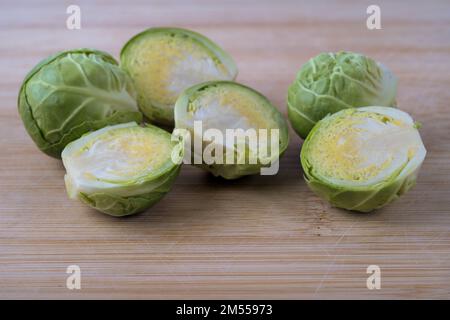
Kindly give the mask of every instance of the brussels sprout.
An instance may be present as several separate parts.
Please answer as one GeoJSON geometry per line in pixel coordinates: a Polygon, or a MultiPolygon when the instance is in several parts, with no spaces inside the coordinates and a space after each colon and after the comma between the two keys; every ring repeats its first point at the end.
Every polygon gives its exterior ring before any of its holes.
{"type": "Polygon", "coordinates": [[[120,69],[116,61],[107,53],[90,49],[76,49],[56,54],[40,62],[26,77],[21,87],[18,102],[19,113],[29,134],[40,150],[53,157],[60,158],[62,149],[70,142],[78,138],[85,133],[109,125],[133,121],[142,122],[142,115],[138,109],[132,82],[128,75],[120,69]]]}
{"type": "Polygon", "coordinates": [[[306,182],[313,191],[336,207],[363,212],[367,212],[381,207],[396,199],[409,190],[415,183],[419,169],[426,155],[426,151],[414,121],[407,113],[394,108],[379,106],[347,109],[326,117],[315,125],[305,141],[301,153],[301,160],[306,182]]]}
{"type": "Polygon", "coordinates": [[[62,154],[63,163],[66,169],[65,181],[67,192],[70,198],[77,199],[102,212],[115,216],[124,216],[143,211],[159,201],[169,190],[179,172],[180,165],[173,161],[175,155],[182,157],[182,145],[177,149],[177,142],[172,142],[170,134],[163,130],[150,125],[142,127],[132,122],[107,127],[87,134],[67,145],[62,154]]]}
{"type": "Polygon", "coordinates": [[[174,121],[173,109],[177,98],[183,90],[193,85],[212,80],[233,80],[237,75],[237,69],[233,60],[224,50],[207,38],[197,33],[187,30],[175,28],[152,28],[136,35],[127,42],[121,52],[121,65],[132,77],[138,92],[138,103],[141,110],[151,121],[165,125],[173,125],[174,121]]]}
{"type": "MultiPolygon", "coordinates": [[[[229,179],[234,179],[246,175],[256,174],[277,162],[288,146],[288,129],[286,121],[278,110],[270,102],[267,98],[252,89],[238,83],[227,81],[213,81],[196,85],[184,91],[177,100],[175,107],[175,121],[176,129],[183,129],[190,133],[191,140],[190,151],[195,164],[209,171],[214,175],[229,179]],[[214,161],[205,160],[204,156],[209,151],[214,161]],[[200,149],[195,147],[195,139],[201,139],[200,149]],[[258,141],[253,144],[250,140],[252,136],[252,132],[258,141]],[[200,122],[201,128],[200,133],[195,124],[200,122]],[[228,132],[235,135],[232,140],[228,137],[228,132]],[[206,137],[209,130],[211,135],[206,137]]],[[[262,174],[274,174],[275,172],[262,174]]]]}
{"type": "Polygon", "coordinates": [[[304,139],[316,123],[327,115],[348,108],[376,105],[390,107],[395,107],[396,103],[397,80],[393,74],[383,65],[363,55],[349,52],[339,52],[335,53],[323,53],[313,58],[300,69],[296,79],[289,88],[287,101],[288,107],[288,116],[295,131],[304,139]]]}

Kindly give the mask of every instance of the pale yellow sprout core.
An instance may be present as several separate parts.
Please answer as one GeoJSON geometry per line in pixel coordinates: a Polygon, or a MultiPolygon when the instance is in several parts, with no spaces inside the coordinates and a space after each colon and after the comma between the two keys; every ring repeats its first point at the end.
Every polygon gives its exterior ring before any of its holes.
{"type": "Polygon", "coordinates": [[[334,183],[339,183],[343,181],[353,183],[357,185],[373,184],[384,180],[403,169],[416,154],[422,144],[416,128],[412,123],[390,117],[391,116],[369,112],[359,112],[349,111],[346,116],[323,123],[319,130],[314,131],[309,146],[308,161],[314,164],[314,172],[334,183]]]}
{"type": "Polygon", "coordinates": [[[152,106],[163,109],[171,109],[182,91],[191,86],[206,81],[222,79],[232,79],[235,75],[230,75],[226,67],[209,52],[207,48],[201,45],[192,39],[182,37],[178,35],[171,37],[166,34],[154,34],[154,35],[138,39],[130,45],[129,50],[133,50],[133,54],[127,62],[127,68],[135,81],[138,92],[145,93],[139,97],[140,101],[140,105],[148,106],[152,106]]]}
{"type": "Polygon", "coordinates": [[[91,180],[116,181],[124,181],[136,179],[146,175],[159,168],[170,159],[171,149],[171,144],[167,142],[167,137],[159,134],[152,134],[140,127],[132,127],[113,130],[96,137],[95,139],[74,154],[70,159],[70,168],[71,173],[78,173],[79,179],[87,181],[91,180]]]}

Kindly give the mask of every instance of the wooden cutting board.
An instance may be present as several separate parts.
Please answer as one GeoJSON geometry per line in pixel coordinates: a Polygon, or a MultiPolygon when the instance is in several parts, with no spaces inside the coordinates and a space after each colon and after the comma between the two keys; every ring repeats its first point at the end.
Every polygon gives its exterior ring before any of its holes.
{"type": "Polygon", "coordinates": [[[382,30],[366,29],[366,10],[371,1],[156,1],[128,1],[78,1],[82,15],[82,30],[68,30],[66,8],[72,1],[15,1],[2,1],[0,19],[0,298],[359,298],[450,298],[450,1],[376,1],[381,8],[382,30]],[[171,193],[146,213],[123,219],[103,215],[67,198],[63,181],[64,170],[61,162],[39,152],[25,131],[17,112],[17,93],[23,77],[38,61],[57,51],[77,47],[93,47],[110,52],[117,57],[121,47],[132,35],[148,27],[160,25],[186,27],[202,33],[221,44],[236,59],[240,72],[237,80],[262,92],[286,114],[285,98],[288,86],[303,63],[319,52],[345,50],[365,53],[386,64],[399,78],[398,105],[423,124],[421,132],[428,154],[415,189],[393,204],[372,214],[357,214],[331,208],[309,191],[303,180],[299,160],[301,141],[291,130],[291,141],[277,176],[254,176],[230,182],[215,178],[196,168],[185,165],[171,193]],[[66,267],[73,264],[81,266],[82,290],[67,290],[66,285],[66,267]],[[378,265],[381,270],[381,290],[367,290],[368,265],[378,265]]]}

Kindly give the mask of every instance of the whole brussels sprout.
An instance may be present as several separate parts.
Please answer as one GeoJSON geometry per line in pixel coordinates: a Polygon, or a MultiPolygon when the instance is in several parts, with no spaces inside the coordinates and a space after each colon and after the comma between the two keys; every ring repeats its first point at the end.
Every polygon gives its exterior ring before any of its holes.
{"type": "Polygon", "coordinates": [[[127,71],[134,81],[138,94],[138,104],[143,113],[153,122],[165,125],[173,125],[174,121],[173,111],[176,100],[183,90],[193,85],[212,80],[233,80],[237,75],[237,67],[230,56],[216,44],[202,35],[189,30],[174,28],[151,28],[136,35],[127,42],[121,52],[121,66],[127,71]]]}
{"type": "Polygon", "coordinates": [[[306,182],[313,191],[336,207],[363,212],[368,212],[386,205],[408,191],[415,183],[419,169],[426,155],[426,151],[414,121],[407,113],[394,108],[379,106],[347,109],[326,117],[316,124],[305,141],[301,153],[301,161],[306,182]]]}
{"type": "MultiPolygon", "coordinates": [[[[258,92],[250,88],[235,82],[225,81],[213,81],[196,85],[184,91],[177,100],[175,107],[175,128],[185,130],[190,133],[191,140],[188,146],[194,164],[209,171],[214,175],[229,179],[234,179],[247,175],[258,174],[277,162],[279,158],[287,148],[289,139],[287,122],[277,108],[272,105],[268,99],[258,92]],[[196,148],[196,139],[200,139],[200,148],[196,148]],[[211,159],[205,159],[205,154],[211,154],[211,159]]],[[[262,174],[275,174],[275,172],[262,174]]]]}
{"type": "Polygon", "coordinates": [[[133,122],[132,123],[113,125],[87,134],[67,145],[62,154],[62,160],[67,172],[65,176],[66,189],[70,198],[80,200],[95,209],[113,216],[124,216],[143,211],[159,201],[170,189],[180,170],[180,163],[173,160],[182,158],[182,145],[175,141],[171,141],[171,135],[162,129],[149,125],[142,127],[133,122]]]}
{"type": "Polygon", "coordinates": [[[348,108],[376,105],[390,107],[394,107],[396,103],[397,81],[395,77],[386,67],[370,58],[360,54],[349,52],[340,52],[336,53],[322,53],[311,59],[300,69],[295,80],[289,88],[287,101],[288,107],[288,116],[295,131],[304,139],[316,123],[327,115],[348,108]]]}
{"type": "Polygon", "coordinates": [[[60,158],[62,149],[70,142],[78,138],[85,133],[109,125],[133,121],[142,122],[142,115],[137,106],[132,82],[128,75],[120,69],[114,58],[107,53],[91,49],[76,49],[58,53],[42,61],[32,69],[26,77],[21,87],[18,102],[19,113],[29,134],[40,150],[53,157],[60,158]]]}

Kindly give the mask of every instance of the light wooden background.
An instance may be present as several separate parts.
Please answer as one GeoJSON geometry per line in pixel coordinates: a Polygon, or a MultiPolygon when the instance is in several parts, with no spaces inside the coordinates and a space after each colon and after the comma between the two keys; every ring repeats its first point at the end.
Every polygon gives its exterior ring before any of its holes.
{"type": "Polygon", "coordinates": [[[382,9],[382,30],[370,31],[366,28],[366,9],[373,1],[169,1],[65,1],[1,1],[0,16],[0,298],[358,298],[450,298],[450,1],[376,1],[382,9]],[[286,114],[285,99],[287,87],[302,64],[321,51],[350,50],[365,53],[385,63],[400,78],[398,105],[424,124],[421,132],[428,154],[416,188],[396,203],[373,214],[359,215],[331,208],[308,190],[303,180],[299,160],[300,140],[291,130],[291,144],[281,163],[279,175],[272,177],[255,176],[231,182],[213,178],[199,169],[185,166],[171,193],[146,213],[123,219],[108,217],[67,198],[63,182],[64,171],[61,163],[39,152],[26,133],[17,112],[16,102],[19,86],[26,73],[41,59],[56,51],[76,47],[92,47],[108,51],[117,56],[126,39],[145,28],[160,25],[187,27],[202,33],[216,41],[235,57],[240,71],[238,80],[263,92],[286,114]],[[82,11],[82,30],[72,31],[65,28],[66,6],[79,3],[82,11]],[[66,290],[66,266],[76,264],[82,268],[82,291],[66,290]],[[366,289],[366,267],[379,264],[382,272],[382,290],[366,289]]]}

